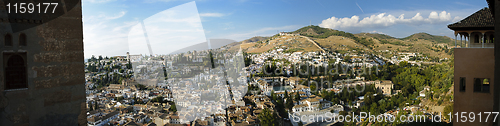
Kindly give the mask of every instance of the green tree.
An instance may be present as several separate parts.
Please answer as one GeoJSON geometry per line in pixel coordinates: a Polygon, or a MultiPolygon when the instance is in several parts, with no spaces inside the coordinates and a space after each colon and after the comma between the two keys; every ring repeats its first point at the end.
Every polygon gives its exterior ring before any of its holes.
{"type": "Polygon", "coordinates": [[[310,89],[312,92],[316,91],[317,87],[316,86],[317,82],[314,81],[310,82],[312,81],[308,81],[310,84],[310,89]]]}
{"type": "Polygon", "coordinates": [[[94,103],[95,107],[95,110],[98,110],[99,108],[97,101],[94,101],[95,105],[94,103]]]}
{"type": "Polygon", "coordinates": [[[285,90],[284,94],[284,98],[287,99],[289,96],[287,90],[285,90]]]}
{"type": "Polygon", "coordinates": [[[292,97],[287,95],[285,96],[287,96],[286,101],[286,105],[285,103],[286,107],[287,108],[290,110],[292,109],[294,105],[293,102],[292,97]]]}
{"type": "Polygon", "coordinates": [[[262,112],[262,113],[258,115],[258,119],[260,120],[260,124],[263,126],[276,126],[278,125],[278,121],[276,119],[276,115],[271,111],[267,108],[265,108],[262,112]]]}
{"type": "Polygon", "coordinates": [[[211,61],[211,67],[214,68],[215,68],[215,64],[213,55],[211,51],[209,53],[210,63],[211,61]]]}
{"type": "Polygon", "coordinates": [[[97,60],[93,54],[89,60],[89,62],[96,62],[97,60]]]}
{"type": "Polygon", "coordinates": [[[87,104],[89,105],[89,111],[93,111],[94,109],[93,105],[91,103],[87,104]]]}
{"type": "MultiPolygon", "coordinates": [[[[453,115],[453,104],[452,104],[445,106],[443,115],[448,115],[446,114],[452,113],[453,115]]],[[[449,116],[444,116],[446,119],[451,120],[449,116]]]]}
{"type": "Polygon", "coordinates": [[[170,105],[169,111],[173,112],[174,113],[177,111],[175,102],[171,102],[171,107],[170,105]]]}
{"type": "Polygon", "coordinates": [[[146,88],[146,86],[141,84],[138,84],[136,85],[139,90],[145,90],[146,88]]]}
{"type": "Polygon", "coordinates": [[[295,97],[294,97],[297,103],[298,102],[299,102],[301,98],[300,99],[300,95],[299,92],[296,92],[295,97]]]}
{"type": "Polygon", "coordinates": [[[164,101],[163,100],[163,96],[158,96],[156,97],[151,100],[152,102],[156,102],[163,103],[164,101]]]}
{"type": "Polygon", "coordinates": [[[349,114],[345,111],[339,111],[339,115],[347,116],[345,115],[349,114]]]}
{"type": "Polygon", "coordinates": [[[130,60],[129,59],[127,66],[126,64],[127,69],[132,69],[132,64],[130,60]]]}
{"type": "Polygon", "coordinates": [[[320,102],[317,107],[319,111],[320,110],[321,110],[323,105],[324,104],[320,102]]]}
{"type": "Polygon", "coordinates": [[[118,100],[116,101],[121,101],[125,98],[122,96],[115,98],[118,100]]]}

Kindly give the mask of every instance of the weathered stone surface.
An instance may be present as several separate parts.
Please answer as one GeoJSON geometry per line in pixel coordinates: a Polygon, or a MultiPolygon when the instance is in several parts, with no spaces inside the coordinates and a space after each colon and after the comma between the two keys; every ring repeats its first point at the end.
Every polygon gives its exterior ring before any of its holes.
{"type": "Polygon", "coordinates": [[[4,93],[0,93],[0,109],[5,108],[8,104],[8,99],[2,94],[4,93]]]}
{"type": "Polygon", "coordinates": [[[24,123],[15,125],[16,126],[29,126],[29,123],[27,122],[24,123]]]}
{"type": "MultiPolygon", "coordinates": [[[[19,19],[30,21],[31,20],[41,21],[38,19],[32,19],[9,17],[6,16],[6,10],[0,11],[0,33],[3,34],[11,34],[14,42],[18,41],[19,34],[24,33],[27,37],[28,46],[23,47],[1,48],[7,50],[13,50],[15,53],[21,49],[26,51],[27,56],[28,82],[28,89],[20,89],[4,91],[3,88],[4,79],[3,70],[0,70],[0,126],[7,125],[59,126],[65,126],[86,125],[86,109],[84,105],[85,99],[85,93],[84,62],[82,25],[81,4],[77,1],[65,0],[65,2],[71,2],[78,3],[75,8],[60,17],[50,21],[43,21],[39,26],[14,33],[10,29],[12,24],[17,24],[19,19]],[[11,19],[14,23],[8,23],[11,19]]],[[[5,6],[0,0],[0,10],[5,6]]],[[[0,62],[0,67],[4,64],[0,62]]],[[[0,55],[1,60],[3,55],[0,55]]]]}
{"type": "Polygon", "coordinates": [[[80,62],[84,60],[80,57],[83,57],[83,51],[73,51],[71,52],[52,52],[35,54],[34,57],[34,62],[41,62],[45,63],[56,62],[80,62]]]}
{"type": "Polygon", "coordinates": [[[28,116],[24,114],[16,113],[18,114],[14,114],[9,117],[9,120],[15,124],[19,124],[24,122],[28,122],[29,120],[29,116],[28,116]]]}
{"type": "Polygon", "coordinates": [[[77,75],[64,77],[66,78],[66,81],[63,81],[65,82],[61,84],[65,86],[72,85],[83,85],[85,82],[85,78],[84,74],[79,74],[77,75]]]}
{"type": "Polygon", "coordinates": [[[74,126],[78,125],[78,119],[77,121],[78,114],[61,114],[51,113],[46,115],[42,118],[38,118],[40,119],[36,120],[40,122],[40,125],[51,126],[74,126]]]}
{"type": "Polygon", "coordinates": [[[52,79],[36,80],[34,81],[35,85],[36,90],[37,89],[48,88],[55,87],[60,85],[60,78],[52,78],[52,79]]]}
{"type": "Polygon", "coordinates": [[[45,100],[44,102],[44,106],[50,106],[59,103],[63,103],[71,101],[71,96],[72,96],[71,92],[67,91],[59,90],[61,91],[59,91],[48,93],[43,96],[45,100]]]}
{"type": "Polygon", "coordinates": [[[8,118],[14,125],[18,125],[23,124],[29,121],[29,116],[27,114],[27,108],[25,104],[19,104],[15,106],[10,106],[15,108],[14,109],[12,113],[11,111],[10,117],[9,115],[8,118]]]}
{"type": "Polygon", "coordinates": [[[78,85],[82,85],[85,81],[84,75],[82,74],[76,74],[78,75],[67,76],[63,78],[63,77],[54,78],[48,79],[38,79],[34,80],[35,88],[38,89],[50,88],[54,87],[65,86],[78,85]]]}
{"type": "Polygon", "coordinates": [[[78,125],[81,126],[86,126],[87,124],[87,119],[86,115],[87,117],[86,106],[86,102],[82,102],[81,105],[80,109],[81,108],[80,116],[79,114],[78,119],[78,125]]]}
{"type": "Polygon", "coordinates": [[[52,40],[50,41],[40,41],[39,43],[44,49],[44,51],[83,51],[83,42],[77,42],[82,40],[66,41],[62,41],[52,40]]]}
{"type": "Polygon", "coordinates": [[[81,102],[81,99],[86,99],[86,95],[84,94],[73,94],[72,101],[76,101],[80,100],[81,102]]]}
{"type": "Polygon", "coordinates": [[[3,81],[3,77],[4,79],[3,74],[5,72],[1,71],[0,74],[0,91],[3,91],[3,86],[4,88],[3,81]]]}
{"type": "Polygon", "coordinates": [[[50,65],[38,67],[39,66],[32,67],[32,71],[33,70],[37,71],[37,77],[50,77],[65,76],[69,76],[73,75],[82,74],[82,73],[84,69],[84,65],[82,64],[68,64],[64,65],[50,65]]]}
{"type": "Polygon", "coordinates": [[[7,96],[7,99],[11,100],[13,98],[28,98],[29,94],[28,96],[28,91],[26,90],[19,90],[17,91],[4,91],[5,95],[6,98],[7,96]]]}
{"type": "Polygon", "coordinates": [[[38,30],[38,35],[42,36],[48,40],[50,39],[48,38],[68,39],[83,38],[83,34],[73,34],[76,32],[81,32],[82,28],[81,24],[73,23],[75,19],[79,19],[77,18],[59,18],[59,19],[48,22],[40,27],[37,28],[40,29],[44,29],[42,30],[38,30]],[[59,34],[54,34],[54,33],[58,33],[59,34]]]}

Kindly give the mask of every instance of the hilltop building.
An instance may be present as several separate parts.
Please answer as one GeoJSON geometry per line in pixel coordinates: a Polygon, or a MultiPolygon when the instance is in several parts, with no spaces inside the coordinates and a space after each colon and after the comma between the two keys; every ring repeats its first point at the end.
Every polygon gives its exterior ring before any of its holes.
{"type": "Polygon", "coordinates": [[[394,85],[393,85],[392,81],[388,80],[384,80],[384,81],[375,82],[375,88],[376,88],[378,92],[380,92],[384,95],[390,95],[392,94],[392,90],[394,85]]]}

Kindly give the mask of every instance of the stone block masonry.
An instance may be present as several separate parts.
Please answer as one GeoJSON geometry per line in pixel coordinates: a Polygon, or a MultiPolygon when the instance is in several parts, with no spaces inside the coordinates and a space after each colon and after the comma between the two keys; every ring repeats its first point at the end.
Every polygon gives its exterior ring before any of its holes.
{"type": "Polygon", "coordinates": [[[57,17],[52,20],[44,20],[46,15],[24,16],[9,17],[5,9],[6,0],[0,0],[0,59],[3,59],[0,63],[0,126],[17,126],[21,125],[32,126],[82,126],[87,125],[86,114],[85,82],[84,63],[83,40],[82,13],[81,4],[81,0],[44,0],[35,2],[58,2],[61,8],[56,13],[62,16],[57,17]],[[15,55],[20,55],[24,61],[25,74],[18,74],[26,76],[24,81],[15,80],[15,81],[10,80],[15,78],[6,78],[5,67],[8,66],[9,58],[15,55]],[[7,81],[12,82],[25,82],[28,88],[7,88],[7,81]],[[30,28],[14,32],[11,27],[15,25],[26,25],[36,26],[30,28]],[[6,36],[11,36],[13,45],[4,45],[6,36]],[[26,36],[27,45],[18,44],[22,35],[26,36]],[[67,7],[70,5],[75,5],[75,7],[67,7]],[[28,20],[19,22],[16,20],[28,20]]]}

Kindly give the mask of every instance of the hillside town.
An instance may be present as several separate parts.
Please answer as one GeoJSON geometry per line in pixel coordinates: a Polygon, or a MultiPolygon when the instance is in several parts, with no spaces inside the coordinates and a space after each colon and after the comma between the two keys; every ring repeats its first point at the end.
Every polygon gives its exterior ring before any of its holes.
{"type": "MultiPolygon", "coordinates": [[[[273,49],[267,52],[258,54],[250,54],[239,52],[224,51],[230,47],[216,50],[195,51],[170,55],[157,55],[153,56],[133,55],[106,57],[93,57],[86,62],[87,115],[88,125],[94,126],[113,125],[138,125],[142,126],[165,125],[258,125],[265,122],[265,114],[275,115],[278,123],[288,125],[301,125],[309,123],[321,122],[325,120],[307,120],[293,121],[293,115],[305,115],[314,117],[328,113],[336,116],[350,111],[355,112],[366,104],[366,97],[388,98],[402,92],[396,89],[391,80],[375,80],[366,78],[379,71],[379,66],[390,64],[406,64],[419,67],[421,62],[410,61],[413,57],[426,58],[416,53],[398,53],[385,51],[390,53],[399,54],[389,58],[369,53],[361,53],[353,49],[347,53],[307,52],[298,52],[286,53],[280,48],[273,49]],[[354,97],[345,99],[340,96],[350,89],[359,87],[371,88],[360,92],[354,97]],[[373,90],[370,95],[367,94],[369,90],[373,90]]],[[[411,103],[388,110],[384,110],[383,114],[396,116],[400,110],[407,110],[413,113],[418,111],[427,112],[419,104],[411,103]]],[[[428,87],[421,91],[419,97],[426,97],[426,92],[431,91],[428,87]]]]}

